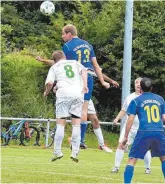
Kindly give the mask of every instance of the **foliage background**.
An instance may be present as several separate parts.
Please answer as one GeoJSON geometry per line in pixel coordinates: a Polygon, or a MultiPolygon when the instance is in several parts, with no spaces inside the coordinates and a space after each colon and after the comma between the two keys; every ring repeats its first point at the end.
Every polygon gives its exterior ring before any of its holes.
{"type": "MultiPolygon", "coordinates": [[[[19,117],[26,113],[36,118],[42,114],[45,118],[54,116],[54,94],[50,95],[47,100],[43,99],[44,81],[49,68],[34,60],[37,55],[41,55],[50,59],[53,51],[62,47],[63,43],[61,37],[61,30],[64,25],[68,23],[72,23],[77,26],[79,37],[89,41],[94,47],[97,58],[99,63],[107,75],[119,82],[120,89],[112,88],[108,90],[103,89],[97,81],[95,83],[93,97],[99,117],[103,121],[111,121],[121,108],[121,93],[123,57],[124,33],[125,2],[121,1],[91,1],[86,2],[78,1],[65,1],[54,2],[56,9],[55,15],[47,16],[42,14],[39,9],[41,1],[19,1],[1,2],[1,51],[2,59],[1,64],[2,78],[1,92],[2,108],[2,116],[8,116],[19,117]]],[[[134,1],[133,50],[132,55],[132,92],[134,89],[133,82],[137,76],[146,76],[151,78],[154,83],[154,91],[161,95],[165,98],[165,10],[165,2],[161,1],[134,1]]]]}

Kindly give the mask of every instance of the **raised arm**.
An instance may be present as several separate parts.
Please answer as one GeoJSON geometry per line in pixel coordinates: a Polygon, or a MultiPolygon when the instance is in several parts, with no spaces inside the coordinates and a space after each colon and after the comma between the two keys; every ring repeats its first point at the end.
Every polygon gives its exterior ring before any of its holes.
{"type": "Polygon", "coordinates": [[[104,81],[103,75],[99,65],[97,62],[96,57],[92,57],[91,60],[95,71],[97,76],[99,79],[102,85],[107,89],[110,87],[110,84],[104,81]]]}
{"type": "Polygon", "coordinates": [[[108,75],[103,74],[103,76],[104,80],[110,83],[115,87],[119,87],[119,84],[115,81],[107,76],[108,75]]]}
{"type": "Polygon", "coordinates": [[[36,59],[37,60],[45,64],[52,66],[54,63],[54,61],[52,60],[47,59],[40,57],[42,56],[37,56],[36,59]]]}

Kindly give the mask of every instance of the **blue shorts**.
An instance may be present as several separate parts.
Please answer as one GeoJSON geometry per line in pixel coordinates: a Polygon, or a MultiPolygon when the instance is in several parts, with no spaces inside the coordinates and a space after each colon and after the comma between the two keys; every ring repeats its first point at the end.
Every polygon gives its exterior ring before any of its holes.
{"type": "Polygon", "coordinates": [[[92,95],[93,88],[94,84],[93,75],[92,77],[89,73],[88,76],[87,83],[88,87],[88,91],[89,89],[88,94],[87,92],[84,96],[84,100],[89,101],[91,99],[92,95]]]}
{"type": "Polygon", "coordinates": [[[138,131],[136,135],[135,139],[133,143],[129,154],[129,158],[137,158],[144,159],[144,157],[147,151],[150,150],[151,150],[151,156],[154,157],[158,157],[165,156],[165,132],[163,131],[138,131]]]}

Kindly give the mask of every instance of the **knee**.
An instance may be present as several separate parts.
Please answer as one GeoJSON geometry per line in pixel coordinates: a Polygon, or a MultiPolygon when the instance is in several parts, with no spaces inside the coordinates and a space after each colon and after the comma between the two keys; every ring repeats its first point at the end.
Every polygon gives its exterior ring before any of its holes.
{"type": "Polygon", "coordinates": [[[94,129],[100,128],[100,126],[98,118],[97,118],[96,114],[95,114],[91,115],[91,116],[90,120],[94,129]]]}

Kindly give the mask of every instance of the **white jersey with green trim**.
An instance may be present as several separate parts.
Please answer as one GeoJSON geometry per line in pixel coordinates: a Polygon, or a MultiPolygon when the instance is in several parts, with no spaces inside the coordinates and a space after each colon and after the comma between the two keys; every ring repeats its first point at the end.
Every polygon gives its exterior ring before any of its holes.
{"type": "Polygon", "coordinates": [[[49,83],[50,82],[57,82],[56,87],[57,85],[56,97],[83,97],[83,84],[82,73],[82,69],[84,69],[86,68],[75,60],[60,60],[49,69],[49,70],[45,84],[49,83]]]}
{"type": "MultiPolygon", "coordinates": [[[[135,93],[135,92],[133,93],[132,93],[128,96],[127,97],[123,104],[122,109],[122,110],[126,112],[129,105],[131,101],[139,96],[140,95],[135,93]]],[[[132,126],[131,129],[137,130],[139,127],[139,120],[137,115],[136,115],[132,126]]],[[[128,118],[128,115],[125,122],[125,124],[128,118]]]]}

